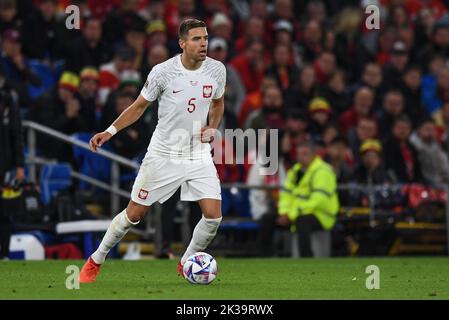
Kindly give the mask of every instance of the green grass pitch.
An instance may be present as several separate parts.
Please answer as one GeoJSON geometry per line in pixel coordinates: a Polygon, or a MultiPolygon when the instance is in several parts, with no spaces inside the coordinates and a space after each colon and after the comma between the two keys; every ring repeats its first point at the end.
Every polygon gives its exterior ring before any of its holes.
{"type": "Polygon", "coordinates": [[[43,261],[0,261],[0,299],[168,299],[172,300],[197,299],[206,300],[235,299],[239,300],[260,299],[278,300],[293,299],[449,299],[449,258],[343,258],[321,259],[234,259],[217,257],[219,271],[217,279],[209,286],[193,285],[177,276],[175,272],[177,260],[147,260],[135,261],[107,260],[94,284],[81,284],[80,290],[68,290],[65,285],[67,275],[66,267],[72,264],[81,267],[84,261],[51,260],[43,261]],[[368,265],[377,265],[380,271],[380,289],[367,290],[366,281],[370,274],[365,272],[368,265]]]}

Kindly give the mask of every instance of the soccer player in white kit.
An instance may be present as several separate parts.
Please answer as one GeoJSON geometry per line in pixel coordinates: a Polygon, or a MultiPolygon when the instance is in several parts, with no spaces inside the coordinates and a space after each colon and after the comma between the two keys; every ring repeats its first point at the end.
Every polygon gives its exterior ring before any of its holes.
{"type": "Polygon", "coordinates": [[[159,120],[133,186],[130,200],[127,208],[115,216],[98,248],[89,258],[81,270],[79,279],[81,283],[94,282],[108,253],[123,237],[131,227],[139,223],[153,203],[157,201],[162,203],[171,197],[181,185],[181,201],[199,201],[203,216],[194,229],[191,241],[177,266],[177,271],[182,277],[182,266],[186,259],[195,252],[203,251],[213,239],[222,220],[221,207],[221,191],[219,178],[212,160],[210,144],[222,118],[224,110],[224,94],[226,79],[225,66],[220,62],[206,56],[207,52],[208,38],[205,22],[194,19],[187,19],[182,22],[179,28],[179,43],[183,53],[153,67],[138,97],[113,123],[108,129],[93,136],[89,143],[93,152],[111,138],[114,134],[138,120],[152,101],[159,100],[159,120]]]}

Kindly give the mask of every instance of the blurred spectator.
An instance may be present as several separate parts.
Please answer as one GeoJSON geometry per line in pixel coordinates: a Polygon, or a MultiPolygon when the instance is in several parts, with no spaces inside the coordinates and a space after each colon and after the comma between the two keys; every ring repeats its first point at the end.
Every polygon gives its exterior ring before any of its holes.
{"type": "Polygon", "coordinates": [[[327,125],[323,132],[322,139],[322,143],[323,143],[325,147],[329,146],[332,141],[340,135],[339,133],[339,129],[338,124],[337,124],[333,122],[327,125]]]}
{"type": "Polygon", "coordinates": [[[200,4],[198,9],[200,9],[205,21],[207,25],[211,25],[212,21],[216,13],[222,13],[229,17],[230,13],[230,8],[231,4],[229,1],[223,0],[200,0],[200,4]]]}
{"type": "Polygon", "coordinates": [[[415,132],[413,132],[410,138],[410,142],[414,146],[418,153],[418,158],[423,177],[427,183],[436,184],[449,182],[449,161],[447,155],[438,143],[436,139],[436,127],[434,123],[431,119],[425,119],[415,132]]]}
{"type": "Polygon", "coordinates": [[[312,99],[308,107],[308,111],[310,119],[308,130],[314,140],[317,141],[321,140],[322,135],[324,131],[331,119],[331,115],[332,111],[331,106],[327,100],[321,97],[317,97],[312,99]]]}
{"type": "Polygon", "coordinates": [[[423,92],[422,101],[424,106],[427,112],[431,114],[439,110],[444,103],[449,101],[449,67],[445,65],[440,69],[434,71],[434,74],[430,74],[425,77],[422,82],[422,94],[423,92]]]}
{"type": "Polygon", "coordinates": [[[133,24],[138,23],[146,23],[138,14],[138,0],[122,0],[117,8],[115,8],[109,12],[103,23],[105,39],[112,45],[114,45],[118,42],[124,39],[125,33],[133,24]]]}
{"type": "Polygon", "coordinates": [[[325,24],[327,16],[325,4],[320,0],[313,0],[308,2],[306,9],[306,17],[311,20],[314,20],[321,24],[325,24]]]}
{"type": "MultiPolygon", "coordinates": [[[[23,152],[24,146],[22,127],[19,108],[13,92],[7,83],[5,75],[0,68],[0,150],[6,150],[0,158],[0,186],[5,186],[7,172],[11,170],[15,170],[15,175],[18,182],[22,182],[25,178],[24,169],[24,156],[23,152]]],[[[2,204],[2,197],[0,194],[0,260],[8,258],[9,252],[10,237],[12,232],[10,217],[11,213],[7,213],[2,204]]]]}
{"type": "Polygon", "coordinates": [[[57,0],[41,0],[38,6],[38,10],[31,10],[24,19],[22,31],[23,38],[29,40],[23,42],[23,51],[26,56],[31,59],[49,60],[54,61],[63,57],[64,48],[67,46],[67,40],[65,36],[67,32],[64,22],[57,21],[57,0]]]}
{"type": "Polygon", "coordinates": [[[311,65],[305,65],[299,72],[299,76],[298,85],[292,88],[289,93],[286,94],[286,108],[291,109],[299,109],[306,110],[307,107],[311,99],[317,95],[318,89],[316,77],[316,73],[314,69],[311,65]]]}
{"type": "Polygon", "coordinates": [[[84,66],[92,66],[98,69],[103,64],[109,62],[112,56],[110,44],[102,39],[102,25],[101,20],[94,18],[88,18],[84,20],[84,24],[82,30],[82,36],[74,41],[69,46],[66,57],[66,69],[74,72],[79,73],[84,66]]]}
{"type": "Polygon", "coordinates": [[[145,52],[146,33],[145,22],[142,20],[135,20],[131,25],[125,32],[125,39],[126,45],[133,49],[135,54],[132,64],[131,68],[138,71],[141,67],[144,59],[146,55],[145,52]]]}
{"type": "Polygon", "coordinates": [[[79,90],[76,96],[80,104],[80,113],[86,122],[86,130],[93,132],[98,131],[99,127],[97,124],[96,118],[97,96],[98,92],[99,74],[95,68],[91,67],[86,67],[81,70],[80,76],[80,83],[79,90]]]}
{"type": "Polygon", "coordinates": [[[337,59],[339,65],[347,71],[348,80],[352,82],[358,79],[362,70],[364,65],[369,61],[374,53],[374,51],[371,55],[364,42],[360,31],[360,27],[362,23],[362,16],[358,8],[353,8],[347,7],[342,10],[337,17],[337,20],[334,28],[336,32],[336,41],[339,47],[338,50],[339,51],[337,59]]]}
{"type": "Polygon", "coordinates": [[[378,121],[379,125],[379,132],[383,140],[387,139],[390,137],[393,125],[396,119],[404,113],[404,99],[402,93],[399,91],[394,89],[387,92],[384,97],[383,107],[379,115],[378,121]]]}
{"type": "Polygon", "coordinates": [[[334,115],[338,117],[347,109],[350,104],[350,97],[349,93],[347,89],[347,85],[344,70],[338,69],[330,75],[329,80],[325,85],[320,87],[319,91],[319,95],[323,97],[332,102],[332,110],[334,115]]]}
{"type": "Polygon", "coordinates": [[[293,28],[292,24],[288,21],[284,20],[279,20],[274,24],[273,29],[274,42],[273,46],[280,45],[285,45],[289,50],[289,61],[293,66],[297,67],[303,64],[303,59],[301,49],[299,45],[294,41],[293,34],[293,28]]]}
{"type": "Polygon", "coordinates": [[[409,140],[412,130],[412,124],[410,119],[407,116],[403,115],[395,119],[392,131],[392,135],[384,144],[385,164],[386,169],[396,182],[402,183],[421,182],[422,178],[420,165],[418,159],[418,154],[414,147],[410,144],[409,140]]]}
{"type": "Polygon", "coordinates": [[[145,0],[139,0],[140,3],[138,13],[145,21],[163,20],[167,16],[169,11],[173,6],[167,3],[163,0],[155,0],[151,1],[145,0]]]}
{"type": "Polygon", "coordinates": [[[127,70],[129,70],[132,66],[133,61],[135,57],[135,53],[133,49],[129,47],[124,47],[122,46],[117,49],[112,62],[105,64],[100,67],[99,99],[101,106],[105,103],[108,96],[111,91],[117,89],[120,83],[122,74],[127,70]]]}
{"type": "Polygon", "coordinates": [[[432,37],[434,24],[436,18],[430,8],[424,8],[418,12],[415,23],[415,34],[417,43],[430,43],[432,37]]]}
{"type": "MultiPolygon", "coordinates": [[[[88,126],[89,122],[84,117],[81,111],[81,106],[77,96],[80,80],[77,75],[66,71],[61,77],[59,84],[60,97],[54,101],[54,109],[49,108],[45,111],[54,114],[49,116],[47,120],[52,120],[51,127],[58,131],[68,135],[80,132],[86,132],[89,130],[88,126]]],[[[77,168],[77,163],[74,157],[71,145],[59,141],[55,141],[50,145],[53,150],[49,153],[60,161],[71,163],[74,168],[77,168]]],[[[94,116],[88,106],[85,106],[83,113],[91,117],[94,116]]],[[[89,118],[90,123],[94,120],[89,118]]]]}
{"type": "Polygon", "coordinates": [[[353,101],[353,106],[342,114],[339,119],[340,129],[343,134],[347,134],[351,129],[355,127],[361,118],[372,117],[374,97],[374,93],[370,88],[366,87],[360,87],[355,93],[353,101]]]}
{"type": "Polygon", "coordinates": [[[264,21],[259,17],[255,16],[251,16],[245,23],[245,25],[242,31],[243,35],[238,38],[235,43],[235,50],[237,54],[243,53],[246,47],[249,40],[254,39],[259,39],[264,40],[264,21]]]}
{"type": "Polygon", "coordinates": [[[404,43],[399,41],[394,43],[391,51],[390,58],[389,62],[384,66],[383,70],[383,74],[384,84],[389,88],[393,88],[397,89],[401,87],[401,81],[404,73],[409,62],[409,52],[406,47],[404,43]]]}
{"type": "Polygon", "coordinates": [[[154,47],[160,45],[166,46],[169,50],[171,55],[173,55],[179,52],[179,47],[178,42],[173,40],[170,44],[167,37],[165,21],[157,20],[155,21],[151,21],[147,26],[146,31],[147,37],[146,42],[146,46],[147,50],[151,50],[154,47]]]}
{"type": "Polygon", "coordinates": [[[385,87],[382,83],[383,83],[383,79],[382,70],[381,66],[377,63],[370,62],[365,65],[362,73],[361,78],[354,87],[355,91],[361,87],[365,86],[371,89],[375,96],[373,104],[375,108],[381,105],[383,96],[384,95],[385,87]]]}
{"type": "Polygon", "coordinates": [[[178,29],[181,21],[187,18],[191,18],[196,17],[195,12],[195,0],[179,0],[177,3],[177,7],[175,6],[168,10],[166,19],[167,23],[167,27],[170,38],[177,38],[178,34],[178,29]]]}
{"type": "Polygon", "coordinates": [[[257,110],[261,108],[263,103],[262,100],[263,93],[268,87],[272,86],[276,86],[276,81],[272,76],[265,75],[262,79],[261,84],[259,90],[248,93],[245,98],[240,109],[240,112],[238,116],[238,120],[241,127],[244,127],[244,125],[248,116],[252,111],[257,110]]]}
{"type": "Polygon", "coordinates": [[[382,147],[381,143],[377,140],[369,139],[364,141],[360,148],[361,164],[356,168],[354,172],[353,181],[362,184],[374,185],[377,184],[383,184],[391,181],[390,177],[387,174],[382,162],[382,147]]]}
{"type": "Polygon", "coordinates": [[[220,12],[214,14],[210,24],[210,29],[211,37],[221,38],[225,40],[227,44],[228,50],[233,57],[234,54],[234,45],[232,37],[233,28],[233,24],[231,20],[224,14],[220,12]]]}
{"type": "Polygon", "coordinates": [[[421,75],[421,70],[416,66],[410,66],[405,72],[403,76],[402,82],[402,86],[401,90],[404,96],[405,102],[405,111],[412,121],[413,124],[416,125],[418,121],[426,116],[426,112],[422,105],[422,98],[421,75]]]}
{"type": "Polygon", "coordinates": [[[88,130],[87,126],[87,122],[81,114],[80,109],[80,103],[78,99],[74,97],[67,102],[64,106],[63,114],[61,114],[55,119],[54,128],[59,131],[69,135],[75,133],[80,132],[84,132],[88,130]]]}
{"type": "Polygon", "coordinates": [[[2,51],[0,59],[0,64],[3,69],[4,74],[12,88],[19,94],[19,106],[22,108],[26,107],[30,105],[30,97],[28,93],[28,84],[36,85],[36,86],[41,84],[40,78],[31,70],[29,61],[23,54],[21,49],[22,45],[21,37],[18,31],[13,29],[5,31],[2,35],[2,51]]]}
{"type": "Polygon", "coordinates": [[[133,70],[125,70],[121,75],[120,79],[120,83],[118,89],[119,91],[123,91],[131,94],[137,97],[141,89],[142,83],[140,76],[140,74],[133,70]]]}
{"type": "MultiPolygon", "coordinates": [[[[75,74],[71,72],[64,72],[60,78],[57,87],[52,91],[40,97],[37,101],[32,104],[28,113],[28,120],[36,122],[48,127],[54,127],[56,119],[61,116],[68,110],[69,114],[76,109],[76,102],[72,103],[71,108],[66,109],[66,105],[73,100],[78,90],[79,84],[79,77],[75,74]]],[[[48,136],[37,133],[37,146],[39,153],[45,156],[56,158],[58,158],[58,149],[52,144],[48,144],[48,136]]],[[[80,127],[84,125],[79,122],[80,127]]]]}
{"type": "Polygon", "coordinates": [[[301,44],[302,50],[302,56],[304,61],[310,63],[316,60],[323,50],[323,31],[319,22],[315,20],[309,20],[305,26],[303,39],[301,44]]]}
{"type": "MultiPolygon", "coordinates": [[[[137,97],[141,89],[141,79],[139,73],[132,70],[125,70],[120,74],[119,84],[116,90],[110,92],[104,105],[101,106],[102,113],[110,113],[115,114],[117,94],[126,93],[132,96],[137,97]]],[[[157,103],[155,103],[154,106],[156,110],[149,111],[157,114],[157,103]]],[[[108,127],[111,123],[103,123],[101,127],[108,127]]],[[[110,118],[111,122],[115,119],[111,119],[110,118]]]]}
{"type": "Polygon", "coordinates": [[[284,157],[288,168],[292,166],[296,162],[297,156],[297,146],[302,142],[310,140],[310,134],[306,131],[309,123],[306,113],[299,110],[293,110],[288,113],[285,126],[285,134],[283,135],[281,140],[282,146],[281,150],[285,153],[284,157]]]}
{"type": "Polygon", "coordinates": [[[323,85],[329,80],[330,75],[334,73],[337,67],[336,62],[335,56],[332,52],[326,51],[322,51],[314,61],[313,65],[316,73],[316,77],[318,84],[323,85]]]}
{"type": "Polygon", "coordinates": [[[438,113],[436,114],[434,118],[436,123],[438,127],[437,136],[438,141],[441,141],[443,149],[449,157],[449,103],[445,103],[438,113]]]}
{"type": "Polygon", "coordinates": [[[405,27],[409,26],[409,20],[408,15],[404,6],[400,5],[393,5],[389,10],[389,15],[387,20],[387,24],[396,28],[405,27]]]}
{"type": "Polygon", "coordinates": [[[329,144],[326,149],[326,155],[324,159],[327,162],[331,165],[336,175],[337,181],[338,184],[351,182],[352,174],[351,168],[348,163],[349,155],[350,152],[348,142],[346,138],[342,136],[337,136],[329,144]]]}
{"type": "Polygon", "coordinates": [[[251,16],[255,16],[265,21],[268,15],[268,5],[266,0],[251,0],[250,3],[250,14],[251,16]]]}
{"type": "Polygon", "coordinates": [[[9,29],[20,29],[22,25],[22,22],[18,15],[17,8],[16,0],[0,0],[0,34],[9,29]]]}
{"type": "MultiPolygon", "coordinates": [[[[82,132],[87,130],[87,122],[82,115],[80,111],[80,103],[76,96],[78,93],[80,81],[79,77],[77,75],[70,72],[64,72],[59,82],[60,90],[67,90],[67,93],[63,93],[61,109],[56,110],[54,123],[52,125],[55,129],[66,134],[72,134],[78,132],[82,132]]],[[[89,113],[89,109],[84,112],[89,113]]]]}
{"type": "Polygon", "coordinates": [[[283,226],[294,224],[298,233],[300,253],[300,257],[312,257],[313,253],[311,247],[311,236],[313,232],[324,230],[330,230],[334,226],[339,208],[339,203],[337,193],[337,183],[335,174],[331,166],[323,161],[317,154],[317,147],[311,142],[303,142],[298,147],[298,163],[293,166],[287,173],[287,177],[282,191],[280,195],[279,206],[279,216],[276,223],[283,226]]]}
{"type": "Polygon", "coordinates": [[[263,58],[263,44],[260,40],[254,39],[248,42],[247,47],[244,53],[236,56],[231,62],[231,64],[238,72],[247,92],[249,93],[259,89],[263,76],[265,69],[263,58]]]}
{"type": "Polygon", "coordinates": [[[375,51],[375,61],[381,65],[387,64],[390,59],[390,56],[392,52],[394,44],[396,40],[396,29],[390,26],[385,26],[387,27],[382,28],[378,37],[377,42],[377,47],[375,51]]]}
{"type": "Polygon", "coordinates": [[[246,92],[239,75],[235,69],[230,64],[226,63],[228,54],[228,49],[227,44],[225,40],[221,38],[213,38],[209,43],[208,53],[210,57],[219,61],[225,64],[226,70],[226,76],[225,101],[226,106],[225,111],[228,111],[233,114],[235,118],[240,114],[240,109],[245,98],[246,92]]]}
{"type": "Polygon", "coordinates": [[[348,134],[348,139],[350,147],[353,153],[355,163],[359,164],[361,159],[360,158],[360,152],[359,154],[360,147],[365,140],[373,139],[377,138],[378,130],[377,123],[374,119],[368,118],[360,118],[355,129],[354,127],[348,134]]]}
{"type": "Polygon", "coordinates": [[[108,1],[100,0],[88,0],[88,7],[93,16],[97,17],[100,19],[104,20],[105,16],[115,7],[118,6],[118,5],[121,0],[112,0],[108,1]]]}
{"type": "Polygon", "coordinates": [[[285,119],[284,120],[283,99],[282,94],[280,90],[277,86],[272,86],[267,88],[262,97],[263,104],[261,109],[253,111],[248,117],[245,125],[245,129],[252,129],[283,128],[285,119]]]}
{"type": "Polygon", "coordinates": [[[435,23],[432,28],[432,33],[430,37],[431,42],[425,42],[422,44],[426,44],[422,49],[419,56],[419,60],[423,65],[423,67],[426,67],[427,62],[431,60],[432,56],[439,55],[446,57],[449,55],[449,19],[446,17],[442,18],[435,23]]]}
{"type": "Polygon", "coordinates": [[[293,27],[293,33],[295,38],[298,35],[300,27],[299,22],[295,16],[296,11],[295,10],[295,2],[291,0],[275,0],[273,6],[273,11],[268,15],[267,20],[267,29],[272,35],[273,29],[274,31],[274,26],[277,22],[281,20],[285,20],[289,22],[293,27]]]}
{"type": "Polygon", "coordinates": [[[273,76],[277,81],[278,86],[279,86],[284,94],[297,85],[297,79],[299,72],[298,68],[290,63],[290,51],[288,46],[281,44],[277,44],[274,49],[273,64],[266,70],[266,74],[273,76]]]}
{"type": "Polygon", "coordinates": [[[409,27],[402,27],[397,30],[397,37],[398,41],[404,43],[406,49],[409,53],[409,61],[415,61],[417,54],[417,50],[418,50],[415,45],[415,34],[413,28],[409,27]]]}

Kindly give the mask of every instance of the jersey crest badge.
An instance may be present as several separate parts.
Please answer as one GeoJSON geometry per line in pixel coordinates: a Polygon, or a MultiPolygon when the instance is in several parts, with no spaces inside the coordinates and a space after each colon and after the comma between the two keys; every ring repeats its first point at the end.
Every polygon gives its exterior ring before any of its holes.
{"type": "Polygon", "coordinates": [[[148,195],[149,192],[147,190],[141,189],[140,190],[138,196],[140,199],[145,200],[147,199],[148,195]]]}
{"type": "Polygon", "coordinates": [[[212,95],[212,85],[203,85],[203,98],[210,98],[212,95]]]}

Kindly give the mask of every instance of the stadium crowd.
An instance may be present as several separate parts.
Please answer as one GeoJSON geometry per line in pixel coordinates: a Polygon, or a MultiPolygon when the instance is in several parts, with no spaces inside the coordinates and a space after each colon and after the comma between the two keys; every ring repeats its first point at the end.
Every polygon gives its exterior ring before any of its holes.
{"type": "MultiPolygon", "coordinates": [[[[272,0],[231,1],[217,0],[109,0],[0,0],[0,25],[1,43],[0,72],[14,92],[23,119],[35,121],[67,134],[104,130],[136,98],[149,72],[154,66],[179,53],[177,30],[180,21],[188,17],[202,19],[207,23],[209,35],[209,56],[226,64],[225,115],[220,129],[280,129],[279,143],[282,162],[277,175],[261,177],[255,173],[258,165],[217,164],[221,182],[245,182],[265,185],[282,183],[286,173],[296,162],[297,143],[311,140],[320,145],[319,155],[334,168],[339,183],[413,183],[437,184],[449,182],[449,31],[448,0],[272,0]],[[365,7],[372,3],[380,8],[380,29],[369,30],[365,24],[365,7]],[[80,29],[67,29],[65,8],[71,4],[78,5],[81,14],[80,29]]],[[[142,158],[157,121],[157,105],[147,109],[144,119],[121,131],[112,141],[112,151],[131,159],[142,158]]],[[[40,155],[77,164],[70,150],[39,136],[38,147],[40,155]]],[[[257,218],[267,210],[266,193],[255,191],[250,196],[253,216],[257,218]]]]}

